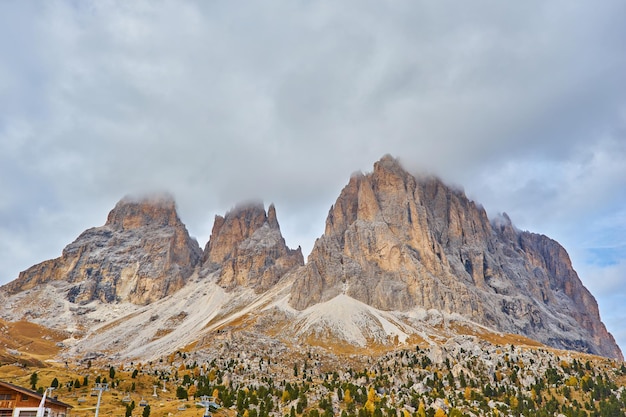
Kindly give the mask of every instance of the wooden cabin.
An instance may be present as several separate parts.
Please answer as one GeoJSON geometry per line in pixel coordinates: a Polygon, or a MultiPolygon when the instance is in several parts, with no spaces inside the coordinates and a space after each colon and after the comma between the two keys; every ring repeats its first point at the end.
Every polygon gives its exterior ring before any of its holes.
{"type": "MultiPolygon", "coordinates": [[[[0,381],[0,417],[35,417],[43,395],[35,391],[6,382],[0,381]]],[[[72,406],[64,403],[53,397],[47,396],[45,402],[45,417],[67,417],[72,406]]]]}

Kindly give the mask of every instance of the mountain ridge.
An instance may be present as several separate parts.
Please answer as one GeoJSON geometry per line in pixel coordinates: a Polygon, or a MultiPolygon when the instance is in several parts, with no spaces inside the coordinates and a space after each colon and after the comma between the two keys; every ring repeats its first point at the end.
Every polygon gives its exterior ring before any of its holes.
{"type": "Polygon", "coordinates": [[[418,339],[433,344],[454,334],[451,328],[469,327],[472,332],[517,333],[557,348],[577,350],[622,359],[621,351],[599,317],[597,303],[579,279],[563,246],[545,236],[517,230],[506,214],[490,221],[484,209],[434,176],[420,177],[409,174],[394,157],[387,155],[374,164],[374,172],[354,174],[329,211],[323,236],[317,239],[305,265],[300,248],[288,249],[282,236],[273,203],[266,212],[262,203],[242,204],[215,219],[212,234],[203,252],[178,217],[172,197],[122,199],[110,213],[104,226],[87,230],[63,250],[63,256],[28,268],[15,281],[0,287],[0,297],[9,307],[1,316],[11,320],[25,319],[73,333],[66,343],[65,355],[91,355],[94,351],[105,352],[118,358],[140,358],[152,347],[159,352],[192,343],[205,344],[220,331],[231,333],[254,331],[278,342],[301,343],[323,340],[330,345],[335,340],[367,347],[369,343],[392,346],[418,339]],[[132,339],[140,326],[142,337],[122,349],[120,342],[132,339]],[[61,313],[48,317],[53,310],[61,313]]]}

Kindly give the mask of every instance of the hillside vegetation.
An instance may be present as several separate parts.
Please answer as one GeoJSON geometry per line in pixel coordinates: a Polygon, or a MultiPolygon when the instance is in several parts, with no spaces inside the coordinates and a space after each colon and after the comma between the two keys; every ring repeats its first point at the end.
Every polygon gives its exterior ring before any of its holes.
{"type": "Polygon", "coordinates": [[[496,345],[467,336],[460,336],[440,346],[396,350],[375,356],[353,354],[336,356],[320,348],[291,349],[282,351],[232,348],[229,354],[215,350],[180,351],[150,363],[107,364],[103,362],[86,362],[78,366],[57,364],[44,367],[5,365],[0,368],[0,376],[3,380],[38,389],[57,385],[54,395],[60,400],[73,405],[72,416],[93,416],[97,398],[93,389],[96,383],[108,383],[111,389],[103,393],[100,416],[129,416],[201,416],[205,410],[195,405],[200,395],[212,396],[221,407],[216,414],[236,417],[313,417],[338,415],[344,417],[538,416],[624,416],[626,408],[626,367],[623,363],[590,355],[526,346],[496,345]],[[142,399],[149,404],[149,408],[140,406],[142,399]]]}

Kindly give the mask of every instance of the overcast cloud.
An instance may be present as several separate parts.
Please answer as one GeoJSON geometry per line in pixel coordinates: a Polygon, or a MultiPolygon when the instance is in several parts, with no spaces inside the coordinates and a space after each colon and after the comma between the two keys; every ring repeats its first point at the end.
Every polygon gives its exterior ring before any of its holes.
{"type": "Polygon", "coordinates": [[[602,317],[622,347],[626,347],[626,176],[626,4],[621,0],[596,2],[560,1],[499,2],[403,1],[271,1],[267,2],[173,1],[68,1],[0,1],[0,284],[11,280],[31,265],[60,255],[62,248],[87,228],[104,224],[108,212],[123,195],[167,190],[176,197],[181,218],[203,247],[207,242],[215,214],[222,214],[241,200],[258,199],[276,204],[279,221],[290,247],[302,246],[306,256],[323,230],[326,213],[353,171],[367,171],[386,152],[398,157],[409,170],[431,172],[463,188],[492,215],[506,210],[517,227],[548,235],[565,245],[582,280],[599,301],[602,317]]]}

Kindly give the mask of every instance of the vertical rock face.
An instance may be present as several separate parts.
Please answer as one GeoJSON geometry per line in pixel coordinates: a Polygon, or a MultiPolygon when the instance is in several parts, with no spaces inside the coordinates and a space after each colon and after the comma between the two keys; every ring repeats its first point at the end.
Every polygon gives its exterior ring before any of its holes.
{"type": "Polygon", "coordinates": [[[382,310],[438,309],[445,312],[462,314],[476,322],[507,332],[523,334],[554,347],[580,350],[622,359],[621,351],[600,320],[596,301],[582,284],[572,267],[566,252],[558,243],[543,236],[516,230],[506,215],[490,223],[484,209],[468,199],[462,192],[448,187],[435,177],[417,178],[407,173],[394,158],[386,156],[376,163],[371,174],[353,176],[329,212],[324,235],[317,240],[306,265],[301,269],[292,289],[290,303],[294,308],[302,310],[314,304],[329,300],[342,293],[382,310]]]}
{"type": "Polygon", "coordinates": [[[196,241],[191,238],[176,212],[174,201],[169,197],[155,197],[138,200],[126,198],[119,202],[110,213],[104,226],[86,230],[72,243],[65,247],[61,257],[38,264],[21,273],[16,280],[3,287],[10,294],[29,289],[39,284],[55,280],[64,280],[73,284],[67,295],[69,302],[86,303],[97,299],[108,303],[126,301],[138,304],[150,303],[174,292],[182,287],[201,259],[201,251],[196,241]]]}
{"type": "Polygon", "coordinates": [[[219,271],[218,284],[228,290],[238,287],[252,288],[257,292],[265,291],[274,285],[285,273],[294,268],[303,265],[303,257],[300,248],[292,250],[287,247],[280,231],[274,206],[270,205],[267,214],[262,204],[258,203],[238,207],[227,213],[224,217],[216,216],[210,239],[205,248],[202,262],[204,267],[211,271],[219,271]]]}

